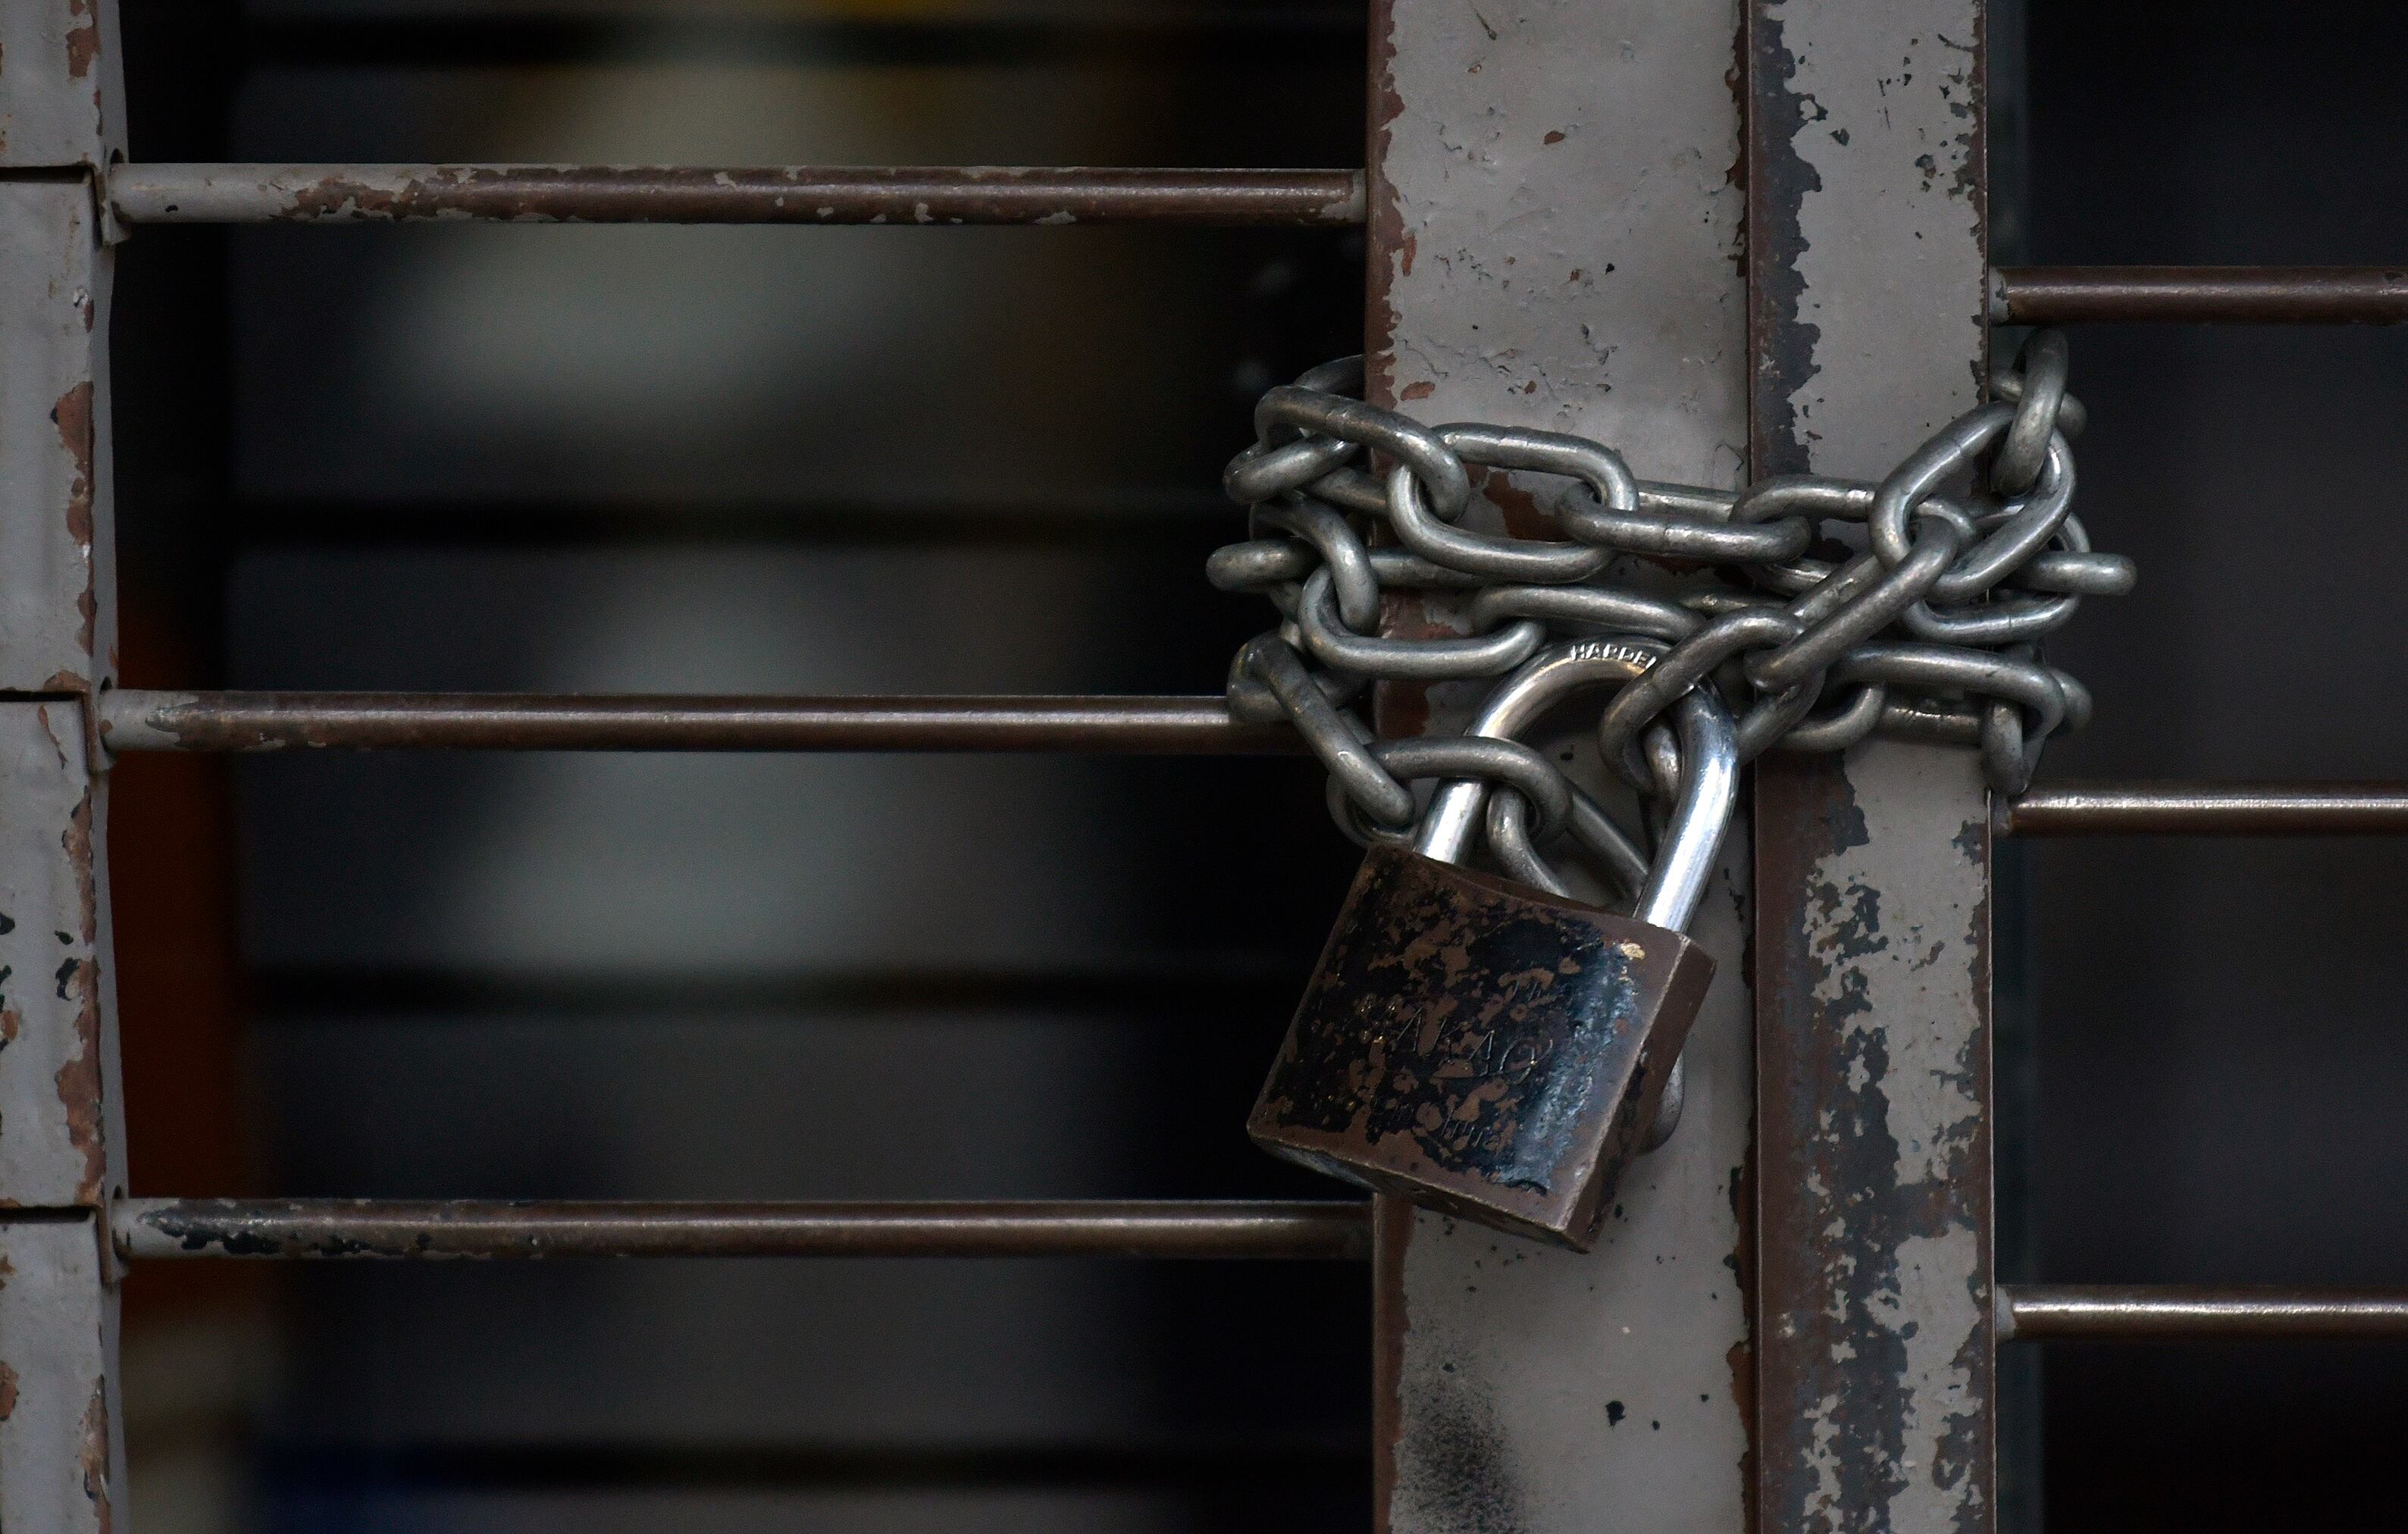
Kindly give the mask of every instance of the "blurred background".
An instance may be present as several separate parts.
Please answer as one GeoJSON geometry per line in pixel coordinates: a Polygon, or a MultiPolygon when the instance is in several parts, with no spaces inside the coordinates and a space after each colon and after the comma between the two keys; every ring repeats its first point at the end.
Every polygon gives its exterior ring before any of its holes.
{"type": "MultiPolygon", "coordinates": [[[[1204,585],[1201,558],[1238,527],[1214,487],[1260,388],[1360,345],[1360,241],[1326,231],[148,228],[123,249],[114,338],[126,681],[146,686],[775,692],[1210,692],[1259,611],[1204,585]]],[[[133,1193],[736,1197],[1258,1197],[1322,1194],[1248,1150],[1236,1129],[1352,864],[1301,762],[391,754],[248,761],[130,756],[111,806],[133,1193]]],[[[146,1265],[129,1281],[125,1355],[134,1510],[142,1530],[1343,1529],[1366,1527],[1368,1304],[1351,1268],[1254,1265],[671,1263],[417,1269],[146,1265]]],[[[136,159],[1357,165],[1364,156],[1360,0],[672,4],[122,0],[136,159]]],[[[2019,1278],[2394,1284],[2408,1279],[2401,867],[2384,842],[2013,842],[2004,847],[2002,1101],[2011,1140],[2001,1248],[2019,1278]]],[[[2392,602],[2365,582],[2408,552],[2398,508],[2408,337],[2390,331],[2086,328],[2074,337],[2086,519],[2144,570],[2137,595],[2091,607],[2053,651],[2099,692],[2100,722],[2052,754],[2046,776],[2398,777],[2408,735],[2392,602]]],[[[2044,263],[2380,262],[2408,251],[2408,102],[2392,71],[2408,34],[2397,7],[1992,1],[1999,259],[2044,263]]],[[[2017,1509],[2057,1531],[2305,1527],[2390,1512],[2390,1426],[2408,1413],[2408,1355],[2340,1346],[2028,1352],[2008,1422],[2017,1509]]]]}

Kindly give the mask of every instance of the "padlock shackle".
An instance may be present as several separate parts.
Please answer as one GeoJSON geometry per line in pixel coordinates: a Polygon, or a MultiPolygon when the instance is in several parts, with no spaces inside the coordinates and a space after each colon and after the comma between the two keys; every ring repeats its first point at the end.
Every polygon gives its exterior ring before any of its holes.
{"type": "MultiPolygon", "coordinates": [[[[1728,710],[1702,685],[1684,695],[1672,708],[1682,751],[1683,782],[1659,850],[1632,913],[1637,920],[1676,931],[1683,931],[1701,902],[1736,803],[1738,762],[1734,725],[1728,710]]],[[[1492,738],[1516,738],[1573,691],[1604,682],[1627,683],[1644,673],[1669,648],[1657,640],[1616,637],[1575,640],[1542,648],[1495,690],[1467,733],[1492,738]]],[[[1456,863],[1467,853],[1484,810],[1489,784],[1481,781],[1455,781],[1440,788],[1421,824],[1415,850],[1440,862],[1456,863]]]]}

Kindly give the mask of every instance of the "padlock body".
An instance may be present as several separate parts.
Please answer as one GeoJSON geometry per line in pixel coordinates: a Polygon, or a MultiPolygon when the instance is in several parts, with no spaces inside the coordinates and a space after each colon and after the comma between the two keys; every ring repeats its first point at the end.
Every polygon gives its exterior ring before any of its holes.
{"type": "Polygon", "coordinates": [[[1616,1178],[1642,1146],[1665,1082],[1712,981],[1713,960],[1685,936],[1399,849],[1375,846],[1367,855],[1248,1125],[1255,1142],[1284,1157],[1434,1209],[1583,1252],[1594,1245],[1616,1178]]]}

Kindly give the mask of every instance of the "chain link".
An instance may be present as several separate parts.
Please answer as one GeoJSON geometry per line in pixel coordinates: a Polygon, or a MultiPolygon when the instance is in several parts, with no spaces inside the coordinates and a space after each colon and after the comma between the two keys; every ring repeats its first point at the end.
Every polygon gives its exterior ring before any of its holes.
{"type": "Polygon", "coordinates": [[[1570,434],[1472,423],[1429,426],[1362,401],[1362,359],[1332,362],[1265,394],[1254,412],[1257,439],[1228,465],[1224,488],[1250,511],[1249,539],[1214,552],[1207,576],[1220,589],[1267,595],[1283,621],[1240,651],[1228,678],[1231,712],[1243,720],[1290,719],[1329,770],[1331,812],[1356,840],[1410,837],[1419,780],[1481,778],[1495,781],[1487,840],[1510,871],[1560,891],[1533,845],[1563,831],[1586,847],[1617,884],[1644,870],[1633,843],[1544,755],[1514,743],[1446,737],[1382,742],[1349,706],[1375,681],[1432,681],[1503,677],[1553,638],[1626,635],[1649,640],[1661,658],[1612,698],[1596,730],[1605,763],[1644,796],[1661,796],[1678,767],[1664,711],[1694,687],[1715,688],[1737,715],[1741,760],[1770,751],[1843,751],[1874,734],[1973,747],[1994,793],[2022,793],[2050,736],[2086,722],[2091,698],[2074,679],[2040,659],[2038,641],[2071,620],[2084,598],[2129,592],[2136,571],[2127,557],[2097,552],[2071,509],[2083,406],[2066,391],[2069,351],[2060,332],[2040,331],[1992,384],[1999,398],[1954,420],[1877,481],[1784,474],[1734,491],[1639,480],[1612,448],[1570,434]],[[1462,526],[1484,470],[1557,477],[1567,484],[1549,509],[1560,538],[1520,538],[1462,526]],[[1392,597],[1449,593],[1463,632],[1408,638],[1378,632],[1392,597]],[[1670,589],[1666,568],[1698,572],[1670,589]]]}

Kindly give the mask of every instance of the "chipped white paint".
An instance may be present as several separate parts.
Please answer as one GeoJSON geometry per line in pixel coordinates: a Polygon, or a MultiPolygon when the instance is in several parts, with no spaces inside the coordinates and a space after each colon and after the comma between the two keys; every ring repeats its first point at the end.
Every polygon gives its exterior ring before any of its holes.
{"type": "MultiPolygon", "coordinates": [[[[1849,1109],[1877,1108],[1880,1121],[1848,1125],[1872,1141],[1895,1147],[1888,1200],[1939,1193],[1969,1174],[1987,1178],[1985,1035],[1976,1022],[1986,1013],[1988,894],[1985,794],[1974,754],[1956,748],[1889,742],[1864,747],[1847,760],[1864,838],[1816,861],[1812,885],[1845,893],[1839,902],[1809,902],[1806,941],[1816,952],[1848,955],[1818,975],[1813,993],[1852,1069],[1849,1109]],[[1870,897],[1876,910],[1867,913],[1851,896],[1870,897]],[[1885,1062],[1876,1080],[1866,1073],[1873,1057],[1885,1062]]],[[[1851,1527],[1906,1531],[1958,1528],[1987,1495],[1985,1478],[1957,1478],[1945,1441],[1962,1435],[1978,1414],[1984,1380],[1967,1363],[1967,1340],[1981,1337],[1992,1303],[1983,1232],[1954,1222],[1901,1238],[1885,1253],[1849,1243],[1847,1223],[1835,1217],[1822,1256],[1832,1320],[1846,1323],[1844,1297],[1861,1292],[1868,1265],[1880,1276],[1857,1319],[1892,1336],[1903,1349],[1901,1450],[1878,1518],[1842,1495],[1843,1476],[1860,1498],[1870,1481],[1828,1421],[1842,1402],[1828,1395],[1816,1417],[1810,1456],[1825,1506],[1847,1509],[1851,1527]]],[[[1828,1349],[1831,1363],[1844,1366],[1861,1352],[1845,1331],[1828,1349]]]]}
{"type": "MultiPolygon", "coordinates": [[[[1971,753],[1876,741],[1849,753],[1841,770],[1772,777],[1761,789],[1768,849],[1766,982],[1766,1158],[1760,1207],[1767,1314],[1759,1506],[1763,1534],[1857,1530],[1973,1534],[1993,1527],[1989,1255],[1987,797],[1971,753]]],[[[1980,72],[1981,0],[1752,0],[1758,256],[1759,470],[1875,476],[1980,398],[1988,337],[1980,72]]]]}
{"type": "Polygon", "coordinates": [[[1796,438],[1822,473],[1874,477],[1979,398],[1970,359],[1985,355],[1987,275],[1966,252],[1983,250],[1977,76],[1980,0],[1918,0],[1911,7],[1868,7],[1864,0],[1780,0],[1766,6],[1794,63],[1790,90],[1805,99],[1805,118],[1790,147],[1822,179],[1822,190],[1806,194],[1797,217],[1803,248],[1796,265],[1805,283],[1798,318],[1820,330],[1811,351],[1813,370],[1791,394],[1796,438]],[[1899,345],[1899,321],[1914,319],[1914,345],[1899,345]]]}
{"type": "MultiPolygon", "coordinates": [[[[1424,421],[1475,419],[1580,432],[1607,441],[1646,477],[1736,484],[1746,457],[1745,290],[1740,261],[1739,117],[1729,83],[1741,12],[1727,0],[1533,0],[1517,6],[1395,0],[1383,7],[1393,48],[1385,143],[1371,207],[1375,289],[1386,288],[1386,398],[1424,421]],[[1383,222],[1381,183],[1394,195],[1394,222],[1383,222]]],[[[1416,1216],[1405,1253],[1391,1534],[1581,1534],[1626,1527],[1665,1534],[1742,1534],[1747,1426],[1733,1372],[1746,1370],[1747,1308],[1737,1281],[1738,1197],[1754,1112],[1752,1009],[1742,958],[1749,911],[1747,832],[1736,825],[1694,930],[1719,969],[1685,1053],[1687,1102],[1678,1134],[1626,1174],[1598,1251],[1573,1255],[1428,1214],[1416,1216]]],[[[1477,687],[1433,690],[1442,720],[1477,687]]],[[[1384,319],[1375,296],[1372,346],[1384,319]]],[[[1575,777],[1597,767],[1584,750],[1575,777]]]]}

